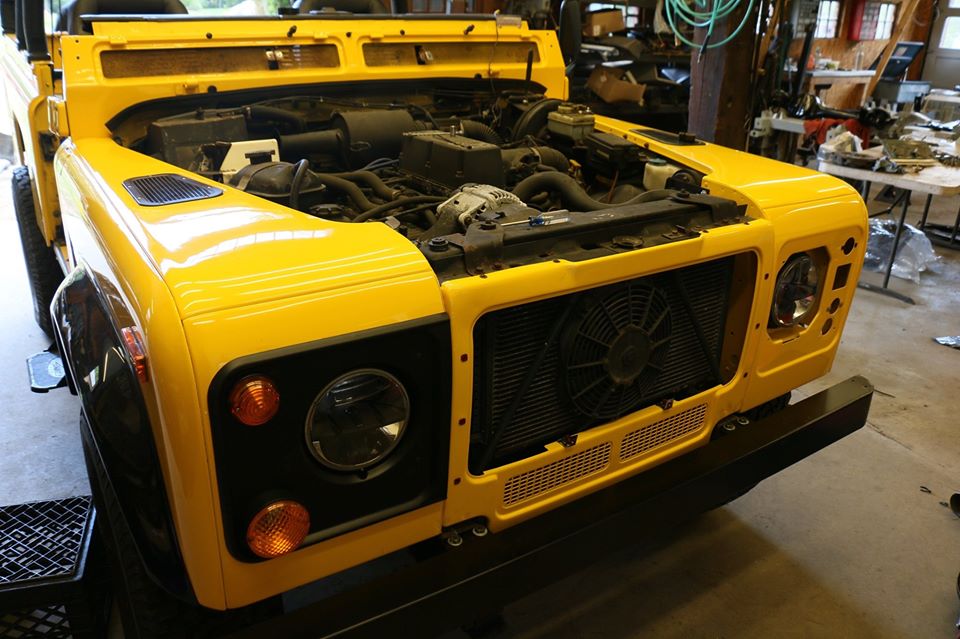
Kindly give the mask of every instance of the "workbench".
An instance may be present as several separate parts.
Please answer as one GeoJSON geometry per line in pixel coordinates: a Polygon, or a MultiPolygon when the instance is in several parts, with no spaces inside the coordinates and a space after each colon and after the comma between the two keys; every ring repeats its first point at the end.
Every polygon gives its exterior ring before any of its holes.
{"type": "MultiPolygon", "coordinates": [[[[888,263],[885,268],[882,287],[863,282],[858,283],[858,287],[892,297],[910,304],[916,303],[910,297],[889,289],[888,286],[906,218],[911,192],[921,193],[927,196],[922,217],[918,226],[924,228],[931,201],[933,196],[960,196],[960,169],[941,165],[926,168],[919,172],[898,174],[851,167],[820,161],[817,170],[832,175],[860,181],[864,184],[862,195],[868,200],[870,186],[873,182],[902,189],[904,194],[890,207],[891,212],[899,203],[901,211],[897,224],[892,252],[888,263]]],[[[960,230],[960,209],[953,225],[950,242],[955,244],[960,230]]]]}

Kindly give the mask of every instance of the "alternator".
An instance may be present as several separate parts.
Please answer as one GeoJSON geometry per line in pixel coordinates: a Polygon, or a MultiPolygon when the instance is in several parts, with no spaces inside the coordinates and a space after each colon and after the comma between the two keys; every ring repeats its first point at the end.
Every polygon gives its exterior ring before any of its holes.
{"type": "Polygon", "coordinates": [[[464,186],[450,198],[438,206],[438,213],[443,216],[455,216],[463,226],[467,226],[477,215],[488,212],[492,213],[507,204],[522,204],[521,200],[514,194],[494,186],[477,184],[464,186]]]}

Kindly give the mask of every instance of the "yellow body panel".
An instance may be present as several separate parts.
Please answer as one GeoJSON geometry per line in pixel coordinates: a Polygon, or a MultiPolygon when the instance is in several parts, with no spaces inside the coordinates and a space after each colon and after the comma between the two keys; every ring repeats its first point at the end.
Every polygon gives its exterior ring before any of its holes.
{"type": "MultiPolygon", "coordinates": [[[[15,140],[21,161],[30,166],[34,185],[35,208],[38,216],[38,224],[49,244],[53,242],[60,224],[56,185],[54,181],[51,162],[45,155],[41,137],[48,134],[50,128],[47,101],[55,92],[52,64],[48,62],[26,64],[12,35],[0,35],[0,67],[2,71],[2,80],[14,130],[15,140]]],[[[52,136],[49,141],[54,144],[52,136]]]]}
{"type": "Polygon", "coordinates": [[[549,32],[529,30],[525,23],[520,26],[499,25],[491,20],[472,21],[383,19],[385,20],[333,20],[235,21],[202,22],[187,21],[96,23],[94,36],[61,39],[64,60],[66,99],[85,104],[84,118],[71,123],[72,134],[77,137],[106,135],[105,123],[124,108],[153,99],[218,91],[222,92],[271,86],[307,85],[322,82],[368,81],[417,78],[463,78],[480,74],[484,77],[523,79],[527,67],[523,62],[499,64],[489,69],[484,61],[452,64],[366,66],[362,47],[369,43],[413,42],[424,43],[459,41],[505,44],[513,42],[537,43],[539,60],[532,66],[532,80],[543,84],[551,95],[562,96],[566,89],[562,57],[555,36],[549,32]],[[248,46],[276,45],[283,46],[326,44],[337,47],[339,66],[335,68],[305,68],[275,71],[261,70],[226,75],[220,73],[121,78],[105,78],[99,56],[105,51],[129,50],[200,51],[225,44],[248,46]],[[469,36],[460,36],[472,24],[469,36]]]}
{"type": "MultiPolygon", "coordinates": [[[[524,77],[524,63],[365,67],[362,46],[370,42],[438,41],[535,42],[540,53],[532,74],[555,97],[565,97],[566,83],[555,34],[488,22],[392,20],[328,20],[96,23],[94,36],[60,37],[65,89],[57,129],[72,136],[62,140],[55,164],[59,206],[40,199],[44,217],[61,210],[71,266],[82,263],[115,286],[145,338],[151,382],[144,387],[180,546],[198,602],[213,609],[242,606],[440,534],[444,526],[483,516],[495,532],[704,444],[718,419],[768,401],[826,372],[831,366],[859,274],[866,238],[866,210],[854,189],[829,176],[711,145],[671,146],[640,135],[635,125],[599,117],[597,126],[700,171],[710,192],[746,205],[750,222],[713,229],[694,239],[582,262],[553,261],[440,283],[428,263],[411,243],[381,224],[354,225],[320,220],[230,188],[214,199],[150,208],[137,206],[121,185],[125,179],[159,172],[188,173],[125,148],[110,139],[106,122],[128,106],[171,96],[282,85],[426,77],[524,77]],[[453,378],[447,500],[259,564],[234,560],[224,542],[207,398],[210,382],[227,363],[248,355],[439,314],[450,317],[453,355],[450,370],[436,372],[453,378]],[[473,324],[488,311],[729,255],[748,253],[757,261],[749,328],[732,380],[665,409],[654,406],[581,433],[575,446],[550,445],[547,451],[475,477],[467,469],[472,394],[473,324]],[[338,49],[339,67],[228,74],[105,78],[100,63],[101,52],[146,49],[198,49],[228,45],[332,44],[338,49]],[[826,285],[817,315],[807,328],[783,336],[766,330],[775,275],[792,252],[820,249],[828,256],[824,282],[832,282],[838,265],[852,264],[847,286],[834,291],[826,285]],[[613,448],[612,461],[597,472],[514,506],[503,504],[505,485],[510,478],[607,443],[613,448]],[[703,424],[680,439],[621,463],[616,453],[624,434],[704,405],[703,424]],[[852,237],[857,247],[847,256],[840,248],[852,237]],[[823,309],[835,297],[841,304],[833,315],[823,309]]],[[[28,117],[23,105],[15,116],[28,117]]]]}

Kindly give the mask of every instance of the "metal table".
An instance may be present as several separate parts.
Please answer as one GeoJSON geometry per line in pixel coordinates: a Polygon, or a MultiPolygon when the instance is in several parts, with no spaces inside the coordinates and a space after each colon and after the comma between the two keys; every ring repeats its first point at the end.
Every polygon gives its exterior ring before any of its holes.
{"type": "MultiPolygon", "coordinates": [[[[904,174],[897,174],[878,172],[820,161],[817,170],[832,175],[862,181],[864,185],[864,200],[869,194],[870,185],[874,182],[895,187],[904,190],[903,194],[891,207],[891,211],[899,204],[901,208],[894,239],[894,244],[890,259],[884,271],[884,277],[882,287],[863,282],[858,283],[859,288],[876,292],[912,304],[916,303],[910,297],[889,289],[888,286],[908,209],[910,193],[915,192],[927,195],[924,211],[919,226],[924,228],[931,201],[933,196],[960,196],[960,169],[943,166],[930,167],[916,173],[904,174]]],[[[952,231],[952,239],[956,240],[960,226],[960,209],[952,231]]]]}

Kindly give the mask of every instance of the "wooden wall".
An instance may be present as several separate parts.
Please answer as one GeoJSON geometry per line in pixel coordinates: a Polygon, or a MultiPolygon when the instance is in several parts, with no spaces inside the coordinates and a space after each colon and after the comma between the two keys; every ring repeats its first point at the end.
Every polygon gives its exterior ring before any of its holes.
{"type": "MultiPolygon", "coordinates": [[[[858,46],[863,50],[863,68],[869,67],[882,52],[888,40],[875,40],[853,41],[847,39],[854,4],[854,0],[843,0],[841,6],[841,17],[837,38],[823,39],[814,39],[813,52],[819,47],[824,58],[839,60],[841,68],[850,69],[854,67],[858,46]]],[[[862,93],[862,87],[850,84],[837,84],[820,94],[827,105],[838,108],[855,108],[859,106],[859,99],[862,93]]],[[[934,0],[920,0],[912,25],[906,30],[905,40],[926,42],[928,35],[934,0]]],[[[919,79],[924,50],[910,68],[907,79],[919,79]]],[[[802,51],[803,37],[794,39],[790,46],[789,55],[796,60],[802,51]]]]}

